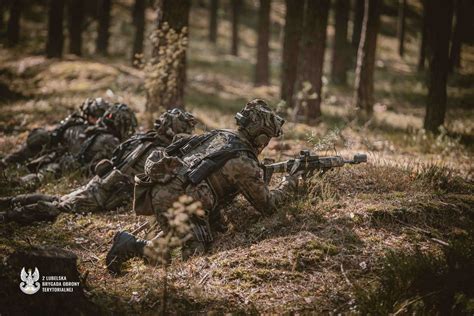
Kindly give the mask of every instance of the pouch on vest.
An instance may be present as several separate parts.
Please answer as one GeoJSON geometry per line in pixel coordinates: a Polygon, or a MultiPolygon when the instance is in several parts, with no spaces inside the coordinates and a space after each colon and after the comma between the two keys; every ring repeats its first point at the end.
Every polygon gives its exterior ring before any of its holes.
{"type": "Polygon", "coordinates": [[[188,168],[187,164],[184,161],[177,157],[169,156],[162,150],[154,150],[148,157],[145,163],[144,169],[145,173],[153,182],[163,184],[169,183],[171,180],[188,168]]]}
{"type": "Polygon", "coordinates": [[[139,174],[135,176],[135,181],[133,203],[133,208],[134,212],[138,215],[154,215],[154,210],[152,200],[152,190],[155,184],[150,178],[150,177],[145,174],[139,174]]]}
{"type": "Polygon", "coordinates": [[[156,150],[151,153],[147,159],[144,168],[146,174],[140,174],[135,177],[133,208],[137,215],[153,215],[154,213],[152,194],[153,188],[157,185],[165,185],[175,178],[183,169],[187,171],[187,166],[180,158],[167,156],[162,150],[156,150]]]}

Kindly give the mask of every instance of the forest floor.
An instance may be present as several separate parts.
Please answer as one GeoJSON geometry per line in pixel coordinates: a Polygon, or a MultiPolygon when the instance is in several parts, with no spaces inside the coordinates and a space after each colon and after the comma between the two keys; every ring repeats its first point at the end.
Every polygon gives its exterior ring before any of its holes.
{"type": "MultiPolygon", "coordinates": [[[[384,16],[379,42],[376,74],[374,119],[363,124],[349,120],[352,88],[332,86],[325,80],[322,121],[316,125],[287,122],[284,138],[271,142],[262,155],[282,160],[306,148],[322,154],[341,154],[348,157],[358,152],[368,153],[368,163],[338,169],[308,180],[290,202],[273,215],[264,218],[241,198],[223,212],[229,230],[217,236],[210,252],[183,262],[176,256],[166,270],[171,289],[168,299],[168,309],[174,313],[195,312],[289,312],[293,311],[378,313],[446,310],[447,306],[456,310],[474,311],[474,290],[468,281],[474,270],[474,184],[473,180],[474,124],[474,46],[464,46],[462,71],[450,77],[446,129],[436,137],[422,131],[426,91],[422,74],[416,73],[417,34],[409,31],[417,27],[409,22],[406,57],[402,59],[396,54],[395,17],[384,16]]],[[[137,111],[139,120],[145,121],[144,73],[129,66],[128,57],[119,53],[128,43],[112,40],[112,56],[108,58],[66,56],[63,60],[49,60],[40,55],[37,40],[15,50],[0,48],[0,157],[25,142],[29,130],[35,127],[51,128],[87,97],[101,96],[113,101],[125,102],[137,111]]],[[[88,297],[106,311],[121,314],[139,313],[152,314],[160,308],[163,268],[134,260],[127,264],[125,277],[112,277],[105,269],[104,258],[116,231],[122,229],[133,231],[146,221],[127,208],[109,213],[95,214],[63,214],[53,223],[40,223],[25,227],[14,224],[0,224],[0,257],[26,245],[56,245],[77,253],[88,297]]],[[[226,12],[221,12],[219,40],[215,47],[206,41],[207,10],[194,6],[191,18],[186,107],[200,119],[199,130],[234,127],[233,114],[251,98],[260,97],[275,105],[279,102],[279,33],[275,30],[271,42],[272,86],[254,88],[252,82],[256,35],[252,28],[255,21],[245,19],[241,31],[242,43],[240,57],[228,55],[229,25],[226,12]]],[[[52,194],[64,194],[87,182],[86,178],[74,173],[42,186],[38,191],[52,194]]],[[[22,168],[8,168],[0,180],[0,196],[29,192],[27,188],[12,186],[12,179],[27,172],[22,168]]],[[[283,4],[277,1],[272,8],[272,26],[281,30],[283,4]]],[[[114,24],[112,39],[124,27],[114,24]]],[[[124,16],[125,5],[115,9],[124,16]]],[[[329,42],[331,46],[333,29],[329,27],[329,42]]],[[[27,28],[35,30],[33,22],[27,28]]]]}

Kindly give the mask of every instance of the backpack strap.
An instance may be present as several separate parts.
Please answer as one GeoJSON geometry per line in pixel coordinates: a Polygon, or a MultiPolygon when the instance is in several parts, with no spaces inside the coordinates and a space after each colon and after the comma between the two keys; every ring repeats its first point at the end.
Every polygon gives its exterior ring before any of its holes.
{"type": "Polygon", "coordinates": [[[183,138],[175,142],[168,146],[165,150],[167,155],[172,156],[182,157],[208,140],[217,134],[221,130],[214,130],[204,134],[199,135],[195,135],[189,138],[183,138]]]}
{"type": "Polygon", "coordinates": [[[118,168],[120,165],[124,163],[123,160],[124,156],[130,149],[135,147],[139,144],[146,142],[150,142],[156,145],[162,145],[161,141],[157,137],[157,132],[152,130],[147,132],[143,134],[138,134],[133,136],[127,140],[123,142],[116,148],[112,154],[112,158],[111,159],[113,166],[118,168]]]}

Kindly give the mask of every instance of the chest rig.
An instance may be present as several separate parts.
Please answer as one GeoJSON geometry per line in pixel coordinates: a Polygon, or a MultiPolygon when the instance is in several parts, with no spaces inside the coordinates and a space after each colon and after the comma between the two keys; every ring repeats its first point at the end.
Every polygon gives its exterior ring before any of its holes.
{"type": "Polygon", "coordinates": [[[170,156],[175,156],[183,159],[204,143],[210,143],[212,139],[220,135],[225,138],[225,142],[201,157],[194,160],[184,172],[184,185],[192,184],[196,185],[202,181],[206,181],[213,193],[216,202],[214,207],[221,206],[231,201],[239,192],[233,184],[229,183],[222,173],[221,169],[228,161],[239,156],[240,153],[244,152],[257,161],[257,157],[252,149],[233,132],[228,130],[214,130],[208,133],[181,140],[172,144],[166,148],[166,153],[170,156]]]}

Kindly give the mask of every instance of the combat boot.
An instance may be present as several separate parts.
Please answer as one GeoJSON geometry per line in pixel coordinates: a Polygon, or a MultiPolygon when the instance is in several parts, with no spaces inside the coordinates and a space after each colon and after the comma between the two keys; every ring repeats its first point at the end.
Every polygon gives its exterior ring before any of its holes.
{"type": "Polygon", "coordinates": [[[133,235],[125,231],[119,231],[114,237],[113,244],[106,257],[106,264],[107,268],[111,273],[115,274],[119,274],[121,269],[121,265],[129,259],[136,257],[142,257],[143,255],[144,248],[148,241],[141,239],[137,238],[133,235]]]}

